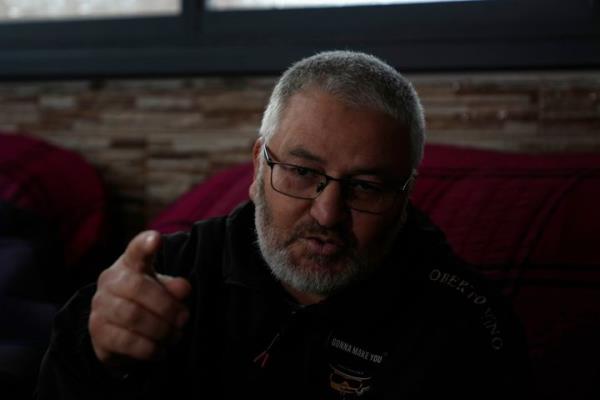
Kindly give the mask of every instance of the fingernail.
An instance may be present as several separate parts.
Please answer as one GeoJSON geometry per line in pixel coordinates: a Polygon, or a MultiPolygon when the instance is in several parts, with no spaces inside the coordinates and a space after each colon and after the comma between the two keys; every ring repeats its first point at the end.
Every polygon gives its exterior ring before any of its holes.
{"type": "Polygon", "coordinates": [[[156,234],[156,233],[152,231],[147,234],[145,240],[146,245],[151,245],[154,240],[155,240],[156,234]]]}

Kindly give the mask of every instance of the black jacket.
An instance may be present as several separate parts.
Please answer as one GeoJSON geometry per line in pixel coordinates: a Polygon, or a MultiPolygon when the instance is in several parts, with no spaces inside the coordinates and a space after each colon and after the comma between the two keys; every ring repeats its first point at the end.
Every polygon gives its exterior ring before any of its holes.
{"type": "Polygon", "coordinates": [[[163,360],[134,366],[125,379],[116,379],[107,375],[94,356],[87,330],[87,318],[94,287],[83,288],[56,317],[53,339],[42,366],[38,387],[38,398],[84,399],[183,398],[238,399],[242,398],[315,399],[391,399],[428,397],[434,395],[489,398],[521,393],[527,384],[528,368],[525,343],[519,326],[506,302],[492,291],[479,275],[467,268],[453,256],[442,235],[420,212],[411,208],[408,220],[386,262],[368,279],[319,304],[303,307],[296,304],[271,275],[256,245],[253,204],[247,203],[228,216],[197,223],[190,232],[167,236],[156,263],[158,272],[187,277],[194,287],[189,302],[191,316],[182,339],[163,360]]]}

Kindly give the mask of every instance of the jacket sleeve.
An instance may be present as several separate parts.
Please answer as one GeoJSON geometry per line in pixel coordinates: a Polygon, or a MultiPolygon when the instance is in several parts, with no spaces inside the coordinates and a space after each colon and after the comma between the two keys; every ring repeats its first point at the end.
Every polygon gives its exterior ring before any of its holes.
{"type": "Polygon", "coordinates": [[[137,398],[136,394],[141,382],[135,382],[135,377],[116,377],[109,375],[94,354],[87,325],[90,312],[91,300],[95,291],[95,285],[89,285],[77,292],[58,313],[54,321],[53,332],[50,345],[46,352],[42,362],[35,392],[35,398],[40,400],[51,399],[104,399],[109,398],[113,400],[137,398]]]}
{"type": "Polygon", "coordinates": [[[94,353],[88,328],[88,323],[92,298],[96,290],[96,284],[91,284],[78,291],[62,308],[57,314],[54,319],[50,344],[45,353],[41,365],[34,397],[39,400],[54,399],[72,400],[79,399],[104,399],[109,398],[113,400],[139,398],[136,394],[136,386],[130,377],[123,379],[111,376],[101,364],[94,353]]]}

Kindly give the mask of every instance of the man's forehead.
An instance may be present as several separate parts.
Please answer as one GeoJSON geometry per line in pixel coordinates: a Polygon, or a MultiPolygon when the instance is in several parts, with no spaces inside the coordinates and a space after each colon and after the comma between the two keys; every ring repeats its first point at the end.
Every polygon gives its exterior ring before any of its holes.
{"type": "Polygon", "coordinates": [[[284,131],[278,131],[268,142],[269,147],[281,161],[290,163],[307,162],[313,165],[325,168],[333,168],[345,173],[349,171],[384,171],[388,174],[401,175],[410,170],[408,143],[399,140],[386,141],[380,137],[366,138],[368,140],[348,140],[344,134],[339,132],[326,132],[308,131],[301,129],[291,129],[284,131]]]}
{"type": "Polygon", "coordinates": [[[293,163],[321,169],[328,173],[341,176],[353,176],[364,175],[377,176],[391,180],[402,179],[408,174],[409,169],[405,168],[397,159],[393,160],[383,157],[379,157],[374,153],[370,154],[363,150],[350,153],[334,150],[307,142],[295,141],[293,142],[287,142],[280,145],[275,144],[277,152],[278,161],[282,162],[293,163]]]}

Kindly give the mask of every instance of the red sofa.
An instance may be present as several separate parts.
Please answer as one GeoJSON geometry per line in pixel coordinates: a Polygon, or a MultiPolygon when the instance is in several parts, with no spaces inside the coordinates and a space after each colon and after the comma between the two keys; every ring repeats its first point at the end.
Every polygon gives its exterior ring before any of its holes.
{"type": "MultiPolygon", "coordinates": [[[[598,363],[600,354],[600,155],[587,154],[543,155],[512,154],[428,144],[412,198],[414,204],[426,211],[445,232],[456,253],[479,268],[494,280],[511,299],[527,333],[534,374],[536,398],[600,398],[600,370],[598,363]]],[[[252,177],[251,164],[244,164],[224,171],[194,188],[169,207],[149,225],[165,233],[187,229],[198,219],[225,214],[241,201],[248,198],[247,190],[252,177]]]]}
{"type": "Polygon", "coordinates": [[[49,340],[52,320],[60,305],[83,283],[93,278],[101,266],[107,266],[107,257],[93,265],[99,254],[105,254],[106,247],[101,245],[106,236],[106,193],[97,171],[75,152],[57,147],[37,138],[0,132],[0,397],[4,399],[30,399],[37,377],[38,367],[49,340]]]}

